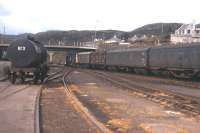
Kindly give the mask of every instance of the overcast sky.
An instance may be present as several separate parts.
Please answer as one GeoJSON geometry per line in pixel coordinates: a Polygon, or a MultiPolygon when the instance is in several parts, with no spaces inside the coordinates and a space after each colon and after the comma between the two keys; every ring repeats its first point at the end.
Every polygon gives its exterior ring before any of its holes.
{"type": "Polygon", "coordinates": [[[200,20],[200,7],[199,9],[200,2],[197,0],[0,0],[0,33],[2,33],[2,25],[5,24],[6,28],[6,33],[13,34],[17,34],[26,32],[30,32],[34,33],[49,30],[98,30],[113,29],[117,30],[130,31],[146,24],[160,22],[173,22],[190,23],[194,21],[199,24],[200,20]]]}

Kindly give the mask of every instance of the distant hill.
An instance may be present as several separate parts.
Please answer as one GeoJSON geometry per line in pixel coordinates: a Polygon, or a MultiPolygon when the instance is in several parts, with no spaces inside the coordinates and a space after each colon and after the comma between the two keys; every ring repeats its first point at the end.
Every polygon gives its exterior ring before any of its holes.
{"type": "Polygon", "coordinates": [[[175,30],[179,28],[182,24],[183,23],[153,23],[155,24],[150,24],[146,25],[134,30],[129,33],[129,36],[138,35],[145,35],[143,34],[148,35],[168,35],[175,32],[175,30]]]}
{"type": "MultiPolygon", "coordinates": [[[[128,38],[133,36],[136,35],[155,35],[164,36],[168,35],[172,33],[182,25],[181,23],[155,23],[153,24],[149,24],[136,29],[130,32],[127,32],[115,30],[107,30],[95,31],[97,32],[91,30],[79,31],[75,30],[67,31],[61,31],[55,30],[51,31],[41,32],[34,34],[36,38],[46,44],[49,43],[58,44],[59,41],[63,41],[66,44],[68,44],[76,42],[87,42],[91,41],[95,38],[95,34],[96,34],[96,38],[100,38],[105,40],[108,39],[109,39],[115,35],[119,38],[127,40],[128,38]],[[163,33],[162,30],[162,26],[163,28],[163,33]]],[[[3,38],[4,43],[10,43],[14,40],[18,38],[24,37],[30,34],[31,33],[24,33],[26,34],[14,35],[0,35],[0,40],[3,38]]]]}
{"type": "Polygon", "coordinates": [[[38,32],[40,33],[32,34],[28,33],[17,35],[1,35],[0,33],[0,41],[2,37],[5,43],[10,43],[16,39],[21,38],[23,38],[27,36],[28,35],[34,35],[36,38],[44,43],[50,43],[48,42],[54,43],[58,43],[58,41],[62,41],[68,44],[76,42],[88,42],[94,40],[96,34],[96,38],[100,38],[105,40],[109,39],[115,35],[116,35],[120,38],[124,38],[126,32],[114,30],[110,30],[92,31],[78,31],[74,30],[68,31],[63,31],[51,30],[53,31],[38,32]]]}
{"type": "Polygon", "coordinates": [[[73,43],[76,42],[86,42],[93,41],[96,35],[96,38],[108,39],[116,35],[120,37],[124,35],[122,34],[126,33],[122,31],[112,30],[96,31],[97,32],[93,31],[79,31],[73,30],[71,31],[50,31],[42,32],[38,33],[35,35],[37,39],[45,43],[48,43],[49,41],[54,42],[61,40],[67,44],[73,43]]]}
{"type": "Polygon", "coordinates": [[[200,28],[200,24],[197,24],[196,27],[199,28],[200,28]]]}
{"type": "Polygon", "coordinates": [[[33,35],[35,34],[27,33],[23,33],[25,34],[15,35],[6,35],[8,34],[4,35],[0,34],[0,44],[2,42],[6,43],[10,43],[15,40],[17,39],[26,37],[28,35],[33,35]]]}

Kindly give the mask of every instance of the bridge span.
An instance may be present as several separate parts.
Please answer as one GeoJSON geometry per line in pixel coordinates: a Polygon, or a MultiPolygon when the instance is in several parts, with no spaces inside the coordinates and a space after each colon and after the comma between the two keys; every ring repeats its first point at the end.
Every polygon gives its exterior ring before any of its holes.
{"type": "MultiPolygon", "coordinates": [[[[94,51],[98,48],[94,46],[96,45],[68,45],[70,46],[63,45],[44,45],[47,49],[49,51],[66,51],[70,50],[71,52],[71,50],[79,52],[94,51]]],[[[0,49],[5,49],[11,44],[0,44],[0,49]]]]}

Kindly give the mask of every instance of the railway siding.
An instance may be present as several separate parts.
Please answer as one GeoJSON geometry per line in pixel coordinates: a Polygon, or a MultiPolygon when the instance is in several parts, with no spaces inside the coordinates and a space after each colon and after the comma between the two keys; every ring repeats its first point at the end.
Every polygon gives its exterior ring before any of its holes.
{"type": "Polygon", "coordinates": [[[80,132],[83,133],[92,133],[97,132],[97,129],[92,127],[84,120],[73,106],[74,103],[66,96],[65,91],[65,90],[62,84],[49,83],[47,87],[46,85],[42,91],[41,104],[41,114],[42,118],[41,122],[42,126],[42,132],[45,133],[67,133],[65,132],[74,133],[80,132]]]}
{"type": "Polygon", "coordinates": [[[200,132],[199,124],[200,122],[197,118],[187,116],[177,110],[173,110],[164,107],[164,101],[162,105],[156,103],[136,94],[132,91],[130,91],[119,86],[115,86],[106,79],[96,77],[94,74],[88,73],[87,74],[84,70],[80,71],[78,70],[72,73],[71,80],[72,84],[71,85],[72,90],[83,104],[85,106],[103,123],[109,128],[115,132],[123,133],[128,132],[138,132],[136,133],[153,132],[159,133],[168,132],[173,133],[182,132],[186,132],[190,133],[196,132],[200,132]]]}
{"type": "Polygon", "coordinates": [[[104,72],[94,72],[98,77],[107,79],[109,81],[115,85],[117,85],[126,89],[132,90],[137,94],[142,95],[147,98],[153,101],[157,102],[161,104],[166,102],[165,106],[173,108],[178,109],[182,112],[189,114],[189,115],[200,116],[200,103],[199,90],[195,89],[185,88],[181,87],[182,91],[179,90],[181,89],[177,86],[173,86],[169,84],[164,86],[161,84],[157,84],[147,83],[144,81],[138,81],[136,82],[129,77],[128,79],[126,76],[127,75],[121,76],[110,73],[104,72]],[[186,93],[189,92],[191,93],[186,93]]]}

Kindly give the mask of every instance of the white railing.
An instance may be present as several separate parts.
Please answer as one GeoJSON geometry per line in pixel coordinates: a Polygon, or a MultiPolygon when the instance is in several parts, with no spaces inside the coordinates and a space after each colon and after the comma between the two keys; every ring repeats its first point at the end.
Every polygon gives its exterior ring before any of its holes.
{"type": "Polygon", "coordinates": [[[97,45],[95,43],[89,44],[82,43],[79,43],[75,44],[63,44],[57,45],[53,44],[49,45],[44,45],[47,46],[60,47],[71,47],[69,46],[74,47],[82,48],[80,47],[91,48],[97,48],[97,45]]]}
{"type": "MultiPolygon", "coordinates": [[[[97,45],[95,44],[66,44],[58,45],[52,44],[50,45],[46,45],[44,46],[51,47],[70,47],[83,48],[83,47],[86,48],[97,48],[97,45]]],[[[11,44],[0,44],[0,46],[6,46],[6,47],[10,45],[11,44]]]]}

